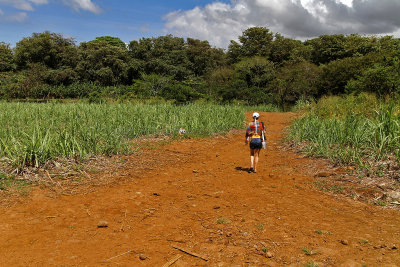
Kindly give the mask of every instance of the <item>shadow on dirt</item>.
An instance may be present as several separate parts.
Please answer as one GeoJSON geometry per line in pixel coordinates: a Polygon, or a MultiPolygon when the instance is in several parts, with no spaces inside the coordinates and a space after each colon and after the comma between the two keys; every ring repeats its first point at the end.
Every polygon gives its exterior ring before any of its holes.
{"type": "Polygon", "coordinates": [[[249,168],[237,167],[235,167],[235,170],[246,172],[250,172],[249,173],[253,171],[249,168]]]}

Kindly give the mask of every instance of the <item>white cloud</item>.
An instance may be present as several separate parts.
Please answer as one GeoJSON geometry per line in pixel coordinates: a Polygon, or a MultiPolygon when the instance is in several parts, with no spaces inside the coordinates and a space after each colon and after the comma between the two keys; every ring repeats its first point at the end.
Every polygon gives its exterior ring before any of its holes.
{"type": "MultiPolygon", "coordinates": [[[[11,6],[18,10],[27,11],[31,12],[34,11],[34,5],[40,5],[49,4],[49,0],[0,0],[0,5],[6,5],[11,6]]],[[[62,0],[63,3],[67,5],[72,7],[75,11],[84,10],[98,14],[102,12],[100,8],[90,0],[62,0]]],[[[28,15],[26,12],[6,13],[0,8],[0,22],[15,23],[25,23],[28,19],[28,15]]],[[[55,1],[62,1],[60,0],[52,0],[55,1]]]]}
{"type": "Polygon", "coordinates": [[[47,4],[48,2],[48,0],[29,0],[29,1],[34,3],[37,4],[47,4]]]}
{"type": "Polygon", "coordinates": [[[195,37],[201,39],[210,41],[210,43],[220,46],[225,46],[227,41],[239,35],[250,24],[246,21],[249,11],[247,8],[247,4],[230,5],[216,2],[212,4],[208,5],[203,8],[197,7],[191,10],[185,11],[176,11],[168,14],[163,18],[167,21],[165,25],[167,31],[182,36],[195,37]]]}
{"type": "Polygon", "coordinates": [[[325,34],[347,34],[351,33],[370,34],[390,34],[400,30],[400,0],[394,0],[264,0],[231,0],[230,4],[214,2],[203,7],[199,7],[189,10],[180,10],[169,13],[165,17],[165,31],[177,35],[209,40],[214,45],[221,47],[227,47],[231,39],[235,40],[245,29],[255,26],[267,27],[274,32],[278,32],[288,37],[302,39],[306,39],[325,34]]]}
{"type": "MultiPolygon", "coordinates": [[[[48,4],[50,0],[0,0],[0,4],[8,5],[20,10],[29,11],[34,11],[34,7],[35,5],[39,5],[48,4]]],[[[72,7],[75,11],[84,10],[98,14],[102,12],[102,11],[96,4],[91,1],[93,0],[62,0],[63,3],[67,5],[72,7]]],[[[59,1],[61,0],[56,0],[59,1]]]]}
{"type": "Polygon", "coordinates": [[[63,2],[67,5],[71,6],[74,10],[78,11],[80,10],[84,10],[92,12],[96,14],[98,14],[102,12],[101,8],[100,8],[94,3],[90,0],[63,0],[63,2]]]}
{"type": "MultiPolygon", "coordinates": [[[[14,7],[16,9],[26,11],[33,11],[34,9],[34,5],[48,4],[48,0],[0,0],[0,4],[2,4],[14,7]]],[[[17,23],[22,23],[26,22],[28,18],[28,14],[25,12],[19,12],[8,14],[7,15],[4,11],[0,10],[0,22],[17,23]]]]}
{"type": "Polygon", "coordinates": [[[23,23],[27,20],[28,16],[27,13],[23,12],[16,13],[9,15],[5,15],[3,11],[1,11],[0,14],[0,22],[18,23],[23,23]]]}
{"type": "Polygon", "coordinates": [[[33,5],[31,4],[38,5],[43,4],[47,4],[48,2],[48,0],[0,0],[0,4],[3,4],[12,6],[17,9],[22,10],[29,11],[33,11],[34,9],[33,5]]]}

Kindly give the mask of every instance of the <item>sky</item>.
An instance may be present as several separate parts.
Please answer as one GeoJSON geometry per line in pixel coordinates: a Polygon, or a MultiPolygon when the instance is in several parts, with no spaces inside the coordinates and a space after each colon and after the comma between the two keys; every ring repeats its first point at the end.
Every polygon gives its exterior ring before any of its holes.
{"type": "Polygon", "coordinates": [[[65,37],[72,37],[78,43],[92,40],[99,36],[111,36],[118,37],[126,43],[145,37],[155,37],[168,34],[181,37],[189,37],[209,41],[212,46],[223,48],[227,48],[231,40],[237,40],[244,30],[250,27],[259,26],[268,28],[274,33],[279,33],[286,37],[301,40],[311,39],[326,34],[346,34],[357,33],[363,35],[391,35],[400,38],[400,0],[218,0],[62,0],[0,0],[0,41],[9,43],[13,46],[24,37],[29,37],[35,32],[49,31],[61,34],[65,37]]]}

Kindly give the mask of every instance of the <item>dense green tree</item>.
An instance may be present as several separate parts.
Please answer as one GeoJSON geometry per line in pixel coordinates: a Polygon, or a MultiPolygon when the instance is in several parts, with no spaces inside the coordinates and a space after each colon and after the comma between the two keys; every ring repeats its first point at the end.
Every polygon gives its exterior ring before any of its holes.
{"type": "Polygon", "coordinates": [[[73,38],[64,38],[62,35],[46,31],[42,33],[33,33],[31,37],[24,38],[16,44],[15,51],[15,61],[19,69],[25,69],[30,63],[39,63],[49,68],[56,69],[64,66],[75,67],[78,62],[78,52],[73,38]]]}
{"type": "Polygon", "coordinates": [[[248,87],[246,81],[238,79],[233,79],[229,85],[230,86],[219,87],[217,93],[218,93],[218,97],[217,99],[223,102],[230,102],[234,100],[242,100],[243,97],[242,92],[246,91],[248,87]]]}
{"type": "Polygon", "coordinates": [[[90,41],[87,43],[96,42],[105,42],[109,45],[127,49],[126,48],[126,45],[121,39],[117,37],[107,36],[102,36],[100,37],[96,37],[95,40],[90,41]]]}
{"type": "Polygon", "coordinates": [[[9,44],[3,43],[5,42],[0,42],[0,72],[10,71],[14,68],[13,64],[14,64],[13,54],[9,44]]]}
{"type": "Polygon", "coordinates": [[[371,38],[374,44],[374,51],[376,51],[380,53],[391,54],[397,54],[398,57],[400,54],[400,39],[396,38],[393,38],[393,36],[384,36],[378,39],[374,37],[371,38]]]}
{"type": "Polygon", "coordinates": [[[232,68],[228,67],[223,67],[221,68],[216,69],[207,76],[207,85],[208,91],[207,89],[206,93],[209,97],[213,96],[218,99],[218,92],[227,91],[225,90],[230,90],[231,84],[235,77],[235,72],[232,68]]]}
{"type": "Polygon", "coordinates": [[[105,85],[128,84],[132,82],[129,80],[130,66],[130,61],[128,52],[126,49],[116,46],[112,46],[105,42],[93,42],[89,43],[81,43],[79,50],[79,56],[80,60],[75,70],[80,74],[80,80],[94,82],[105,85]]]}
{"type": "Polygon", "coordinates": [[[145,74],[155,73],[160,75],[173,76],[178,80],[183,80],[192,74],[188,67],[190,63],[187,58],[185,41],[183,38],[173,37],[172,34],[155,38],[143,38],[138,41],[131,41],[129,45],[129,50],[131,57],[142,62],[142,64],[145,74]]]}
{"type": "Polygon", "coordinates": [[[79,75],[74,69],[70,68],[62,68],[58,69],[52,69],[46,70],[43,81],[48,84],[51,85],[69,85],[75,83],[79,81],[79,75]]]}
{"type": "Polygon", "coordinates": [[[188,38],[187,41],[187,53],[188,59],[191,63],[189,67],[193,73],[197,76],[202,76],[207,73],[208,73],[214,69],[225,64],[225,55],[222,49],[212,48],[208,42],[209,41],[201,41],[196,39],[188,38]]]}
{"type": "Polygon", "coordinates": [[[252,105],[269,104],[273,103],[273,99],[272,94],[268,89],[269,88],[260,88],[256,86],[251,86],[253,87],[247,87],[243,88],[240,92],[239,98],[242,100],[245,100],[248,104],[252,105]]]}
{"type": "Polygon", "coordinates": [[[241,49],[242,55],[248,57],[257,56],[268,57],[270,53],[271,46],[273,39],[273,33],[271,33],[269,29],[262,27],[253,27],[248,29],[243,32],[242,36],[239,36],[239,40],[241,44],[241,49]]]}
{"type": "Polygon", "coordinates": [[[176,103],[185,103],[193,101],[199,99],[202,95],[196,91],[191,87],[181,83],[176,82],[173,82],[166,85],[161,92],[161,96],[166,99],[171,100],[175,100],[176,103]]]}
{"type": "Polygon", "coordinates": [[[79,80],[79,77],[75,70],[75,68],[79,62],[78,49],[73,38],[64,38],[62,35],[45,31],[42,33],[34,33],[31,37],[25,38],[18,42],[15,49],[15,60],[19,69],[25,69],[27,77],[26,81],[34,87],[40,87],[46,84],[53,85],[59,85],[61,84],[68,85],[79,80]]]}
{"type": "Polygon", "coordinates": [[[400,93],[400,60],[398,57],[390,58],[385,58],[385,59],[373,65],[369,68],[364,68],[361,74],[349,81],[346,86],[346,92],[351,93],[370,92],[375,93],[380,96],[389,95],[396,93],[400,93]]]}
{"type": "Polygon", "coordinates": [[[400,78],[397,70],[390,67],[378,64],[373,67],[366,70],[356,79],[351,80],[347,85],[346,88],[348,92],[356,92],[354,93],[366,92],[364,91],[375,93],[380,96],[396,93],[400,93],[400,78]]]}
{"type": "Polygon", "coordinates": [[[336,60],[324,65],[321,67],[322,71],[320,78],[319,85],[319,90],[318,95],[320,96],[328,94],[331,95],[337,95],[345,93],[347,91],[345,89],[348,82],[353,79],[362,74],[363,71],[369,68],[378,62],[382,61],[383,56],[377,53],[370,53],[365,56],[350,57],[339,60],[336,60]]]}
{"type": "Polygon", "coordinates": [[[144,71],[144,61],[136,59],[129,58],[128,77],[128,81],[132,81],[136,79],[140,79],[142,74],[144,71]]]}
{"type": "Polygon", "coordinates": [[[144,69],[145,73],[149,74],[153,73],[158,74],[164,76],[172,76],[175,80],[179,81],[183,81],[191,75],[190,69],[189,71],[184,65],[175,65],[169,64],[164,60],[161,58],[154,58],[144,63],[144,69]]]}
{"type": "Polygon", "coordinates": [[[312,61],[316,64],[325,64],[335,60],[351,57],[363,56],[375,52],[389,51],[399,47],[400,42],[392,37],[384,37],[380,38],[374,37],[363,37],[356,34],[352,34],[347,36],[339,34],[341,35],[323,35],[317,38],[304,42],[308,45],[311,45],[313,49],[312,56],[312,61]]]}
{"type": "Polygon", "coordinates": [[[277,71],[276,78],[272,84],[271,82],[271,90],[274,94],[276,101],[283,110],[288,106],[295,104],[299,99],[309,99],[314,97],[317,93],[317,89],[320,72],[320,68],[314,64],[305,61],[299,63],[289,64],[285,65],[277,71]]]}
{"type": "Polygon", "coordinates": [[[8,93],[10,97],[15,98],[40,98],[44,96],[39,92],[44,85],[45,78],[47,69],[47,67],[40,63],[31,63],[27,69],[19,72],[17,75],[11,75],[7,85],[8,89],[8,93]]]}
{"type": "Polygon", "coordinates": [[[301,41],[283,37],[283,36],[277,33],[274,38],[274,40],[271,45],[271,49],[270,53],[269,58],[272,62],[280,64],[286,61],[293,60],[297,61],[300,60],[308,60],[311,54],[311,50],[302,43],[301,41]]]}
{"type": "Polygon", "coordinates": [[[140,80],[135,80],[135,85],[136,91],[145,96],[161,96],[161,93],[166,90],[172,81],[172,77],[168,76],[164,76],[157,74],[152,73],[154,74],[142,74],[142,76],[140,80]]]}
{"type": "Polygon", "coordinates": [[[131,57],[140,60],[148,60],[150,57],[150,51],[152,50],[153,44],[153,38],[142,38],[138,41],[134,40],[129,43],[128,47],[131,57]]]}
{"type": "Polygon", "coordinates": [[[239,62],[242,56],[243,56],[241,52],[241,45],[237,42],[233,40],[231,40],[229,45],[227,54],[228,56],[228,61],[231,65],[232,64],[239,62]]]}
{"type": "Polygon", "coordinates": [[[262,57],[253,57],[244,59],[235,65],[234,67],[236,74],[236,79],[242,80],[246,82],[248,88],[255,86],[259,88],[263,88],[267,87],[268,83],[272,81],[275,77],[275,67],[273,63],[262,57]]]}
{"type": "Polygon", "coordinates": [[[271,46],[273,39],[273,33],[271,33],[269,29],[262,27],[253,27],[244,31],[240,37],[239,35],[239,40],[240,44],[234,41],[231,42],[228,48],[228,54],[229,58],[232,63],[238,62],[241,58],[248,57],[259,56],[268,58],[271,50],[271,46]]]}
{"type": "Polygon", "coordinates": [[[186,46],[184,38],[174,37],[171,35],[167,35],[165,36],[161,36],[157,38],[153,38],[153,48],[149,52],[152,59],[156,58],[166,62],[169,66],[181,66],[183,67],[188,65],[186,54],[186,46]]]}
{"type": "Polygon", "coordinates": [[[368,62],[363,62],[361,72],[348,83],[346,87],[346,93],[371,92],[375,93],[380,96],[389,95],[400,92],[400,40],[396,39],[391,36],[385,36],[380,38],[370,37],[374,50],[377,53],[370,53],[364,58],[368,58],[368,62]]]}
{"type": "Polygon", "coordinates": [[[212,48],[208,42],[190,38],[186,41],[182,38],[167,35],[154,38],[143,38],[138,41],[131,41],[129,45],[130,56],[141,63],[143,67],[143,71],[148,74],[153,73],[169,76],[173,76],[175,80],[182,81],[192,76],[202,76],[219,66],[225,64],[225,55],[222,49],[212,48]]]}
{"type": "Polygon", "coordinates": [[[142,38],[138,41],[135,40],[130,42],[128,46],[130,53],[133,58],[147,61],[156,58],[161,58],[166,61],[170,64],[178,64],[182,63],[185,59],[185,51],[186,47],[185,42],[183,38],[175,37],[171,35],[168,35],[155,38],[142,38]]]}
{"type": "Polygon", "coordinates": [[[380,95],[399,93],[399,76],[400,40],[390,36],[378,37],[365,37],[355,34],[347,35],[324,35],[305,42],[286,38],[279,34],[274,34],[265,27],[253,27],[243,31],[237,42],[232,40],[226,53],[221,49],[212,47],[208,42],[191,38],[186,39],[169,35],[131,41],[127,47],[118,37],[102,36],[76,47],[74,39],[50,32],[36,33],[19,41],[13,51],[8,44],[0,43],[0,97],[81,97],[90,96],[97,101],[104,95],[113,96],[135,94],[145,97],[161,97],[181,103],[194,100],[200,97],[225,101],[239,100],[254,104],[269,103],[273,100],[284,108],[295,103],[299,99],[330,94],[356,93],[365,91],[374,92],[380,95]]]}
{"type": "Polygon", "coordinates": [[[312,56],[312,62],[318,65],[321,64],[325,64],[335,60],[345,58],[345,37],[342,33],[337,35],[323,35],[317,38],[310,40],[306,41],[306,45],[310,45],[313,47],[312,56]]]}
{"type": "Polygon", "coordinates": [[[344,49],[343,54],[344,57],[351,57],[367,55],[369,53],[378,51],[376,45],[374,45],[375,41],[372,40],[376,38],[374,37],[363,37],[357,34],[352,34],[347,36],[346,36],[343,49],[344,49]]]}
{"type": "Polygon", "coordinates": [[[234,69],[233,77],[231,77],[232,73],[227,69],[222,69],[212,74],[215,81],[221,81],[227,85],[218,88],[218,91],[223,101],[230,101],[235,99],[239,100],[243,100],[251,104],[267,103],[269,98],[268,85],[275,79],[275,68],[274,64],[263,57],[257,57],[246,58],[235,64],[234,69]]]}

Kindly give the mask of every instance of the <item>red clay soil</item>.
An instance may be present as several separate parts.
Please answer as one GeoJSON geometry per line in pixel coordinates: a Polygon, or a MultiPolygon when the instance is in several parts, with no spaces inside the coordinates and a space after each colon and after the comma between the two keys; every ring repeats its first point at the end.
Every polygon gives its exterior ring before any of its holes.
{"type": "Polygon", "coordinates": [[[275,113],[262,113],[262,119],[268,128],[269,148],[262,151],[258,174],[248,173],[249,161],[248,146],[244,146],[244,131],[233,132],[224,136],[176,141],[152,150],[154,166],[150,168],[134,168],[141,157],[133,156],[127,158],[126,168],[113,175],[117,182],[110,185],[97,187],[90,192],[67,196],[49,194],[50,190],[37,188],[28,197],[13,205],[0,208],[0,266],[218,266],[391,266],[400,266],[400,215],[398,211],[385,209],[352,200],[343,196],[325,193],[317,190],[312,186],[315,173],[326,170],[329,166],[323,161],[307,158],[281,148],[282,131],[294,115],[275,113]],[[98,227],[100,221],[106,221],[109,227],[98,227]]]}

